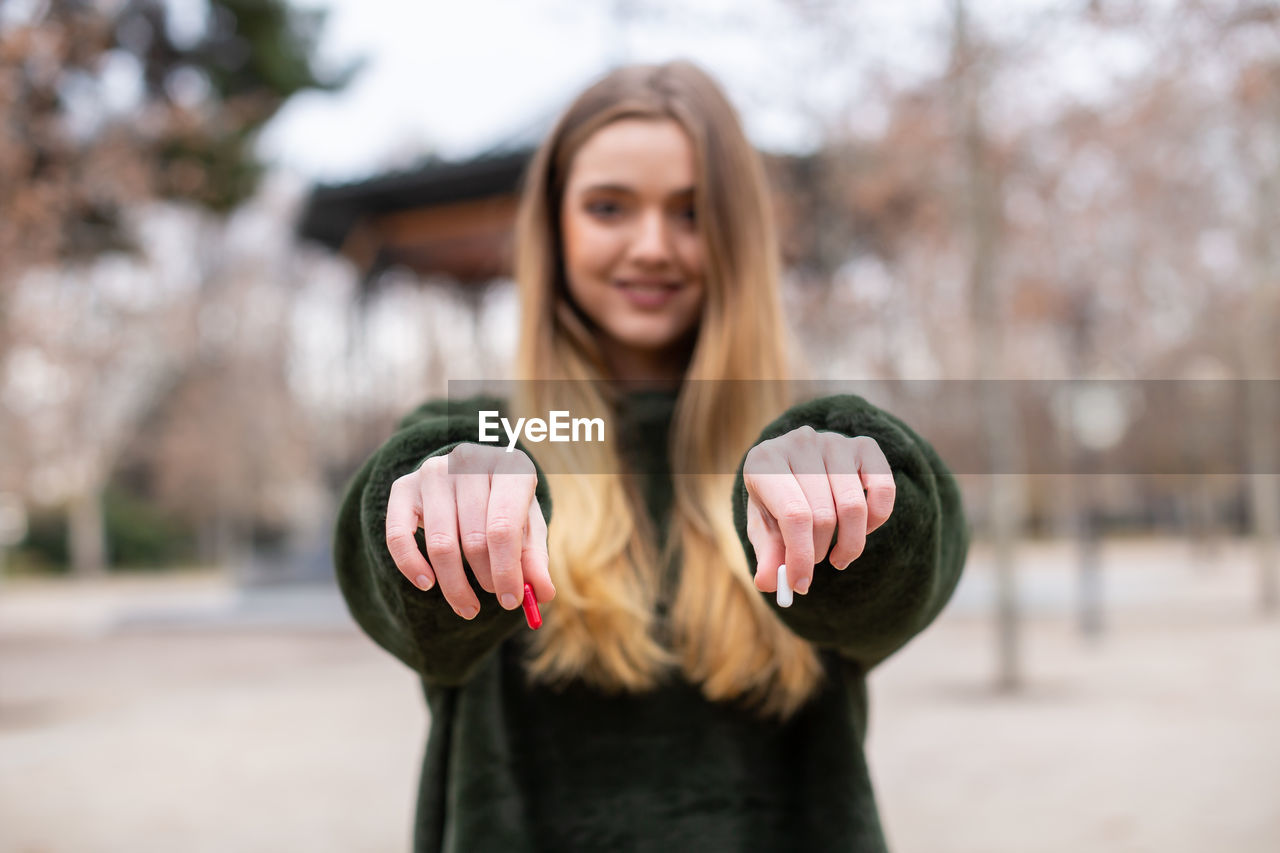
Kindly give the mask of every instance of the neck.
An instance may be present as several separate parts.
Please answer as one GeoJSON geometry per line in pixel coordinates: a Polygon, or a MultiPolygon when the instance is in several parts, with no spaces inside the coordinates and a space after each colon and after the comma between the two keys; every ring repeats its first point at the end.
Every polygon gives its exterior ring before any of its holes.
{"type": "Polygon", "coordinates": [[[691,341],[663,350],[640,350],[613,343],[601,343],[603,354],[612,379],[626,386],[639,386],[645,388],[677,388],[683,380],[689,364],[692,352],[692,339],[691,341]]]}

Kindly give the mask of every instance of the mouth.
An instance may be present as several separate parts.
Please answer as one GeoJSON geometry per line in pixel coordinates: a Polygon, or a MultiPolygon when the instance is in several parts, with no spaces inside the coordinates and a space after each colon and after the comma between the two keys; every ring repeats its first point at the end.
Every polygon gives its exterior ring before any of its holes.
{"type": "Polygon", "coordinates": [[[613,281],[614,286],[626,290],[651,293],[672,292],[681,288],[684,284],[679,281],[653,280],[629,279],[631,280],[617,280],[613,281]]]}
{"type": "Polygon", "coordinates": [[[661,311],[674,301],[677,293],[684,287],[684,283],[680,281],[629,279],[613,281],[614,286],[620,291],[623,298],[635,309],[645,312],[661,311]]]}

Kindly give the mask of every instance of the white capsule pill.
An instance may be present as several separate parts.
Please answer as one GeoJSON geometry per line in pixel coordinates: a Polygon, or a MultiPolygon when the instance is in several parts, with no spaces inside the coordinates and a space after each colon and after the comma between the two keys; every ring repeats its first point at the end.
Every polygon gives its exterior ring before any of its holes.
{"type": "Polygon", "coordinates": [[[788,607],[792,605],[793,601],[793,594],[787,577],[786,566],[783,564],[779,566],[777,578],[777,602],[780,607],[788,607]]]}

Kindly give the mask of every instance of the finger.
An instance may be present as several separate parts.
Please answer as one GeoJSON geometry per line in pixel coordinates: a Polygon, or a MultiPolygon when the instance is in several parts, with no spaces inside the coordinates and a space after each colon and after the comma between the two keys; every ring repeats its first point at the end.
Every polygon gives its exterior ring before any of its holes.
{"type": "Polygon", "coordinates": [[[519,607],[523,596],[523,576],[521,562],[525,529],[528,523],[529,505],[535,499],[536,475],[527,457],[522,454],[504,454],[504,458],[498,461],[494,469],[490,494],[486,527],[487,540],[494,591],[502,607],[509,610],[519,607]]]}
{"type": "MultiPolygon", "coordinates": [[[[841,438],[835,433],[819,433],[806,425],[795,432],[789,455],[789,464],[810,508],[812,519],[812,533],[815,562],[824,558],[830,550],[837,523],[837,515],[826,464],[824,460],[824,450],[828,446],[830,438],[841,438]]],[[[788,580],[798,580],[800,572],[793,576],[789,571],[788,580]]]]}
{"type": "Polygon", "coordinates": [[[387,508],[386,525],[386,540],[389,551],[399,571],[416,586],[423,590],[430,590],[436,581],[435,573],[422,553],[415,539],[415,534],[420,525],[421,512],[420,493],[414,488],[412,479],[402,478],[395,481],[390,491],[387,508]]]}
{"type": "Polygon", "coordinates": [[[861,436],[857,439],[860,449],[860,460],[859,468],[867,505],[868,515],[866,531],[869,534],[881,526],[891,515],[896,499],[896,483],[888,460],[877,442],[869,436],[861,436]]]}
{"type": "Polygon", "coordinates": [[[466,619],[472,619],[479,612],[480,606],[464,570],[458,539],[458,525],[456,505],[456,495],[452,478],[441,472],[428,475],[423,479],[423,526],[428,557],[435,568],[442,593],[456,613],[466,619]]]}
{"type": "Polygon", "coordinates": [[[831,551],[830,562],[837,570],[844,570],[864,549],[867,530],[867,503],[858,469],[859,462],[857,445],[844,436],[834,436],[824,449],[824,458],[829,474],[830,489],[838,519],[838,531],[837,540],[831,551]]]}
{"type": "Polygon", "coordinates": [[[784,551],[782,538],[776,522],[768,513],[764,512],[754,498],[748,496],[747,517],[747,533],[756,555],[756,565],[754,569],[754,577],[756,588],[763,592],[775,592],[777,588],[777,571],[784,558],[784,551]]]}
{"type": "Polygon", "coordinates": [[[457,496],[458,526],[462,551],[480,587],[487,592],[494,592],[491,571],[486,530],[491,478],[488,472],[455,474],[453,479],[457,496]]]}
{"type": "Polygon", "coordinates": [[[803,594],[807,592],[812,576],[814,547],[813,542],[812,513],[804,492],[788,467],[777,468],[777,462],[784,461],[773,451],[766,451],[769,455],[765,470],[783,470],[789,473],[754,474],[749,478],[744,475],[749,494],[754,494],[762,509],[774,518],[781,532],[785,554],[784,561],[788,568],[788,577],[794,590],[803,594]]]}
{"type": "Polygon", "coordinates": [[[550,577],[547,540],[547,527],[540,504],[535,500],[530,505],[528,512],[528,522],[526,526],[521,555],[522,572],[524,581],[532,585],[535,595],[540,603],[555,598],[555,588],[550,577]]]}

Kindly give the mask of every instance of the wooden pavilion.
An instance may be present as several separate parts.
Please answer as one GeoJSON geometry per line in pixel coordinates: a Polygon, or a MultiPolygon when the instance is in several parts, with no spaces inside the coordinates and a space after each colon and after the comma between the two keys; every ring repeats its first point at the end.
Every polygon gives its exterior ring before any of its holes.
{"type": "MultiPolygon", "coordinates": [[[[366,287],[372,287],[383,271],[400,266],[422,277],[444,275],[463,285],[479,284],[510,275],[512,233],[521,178],[534,148],[524,147],[457,162],[431,161],[414,170],[381,175],[360,182],[314,188],[300,223],[301,236],[320,242],[349,259],[359,271],[366,287]]],[[[784,260],[787,264],[812,256],[813,239],[811,229],[802,226],[813,221],[806,211],[813,206],[812,157],[766,156],[766,166],[774,189],[784,260]]]]}

